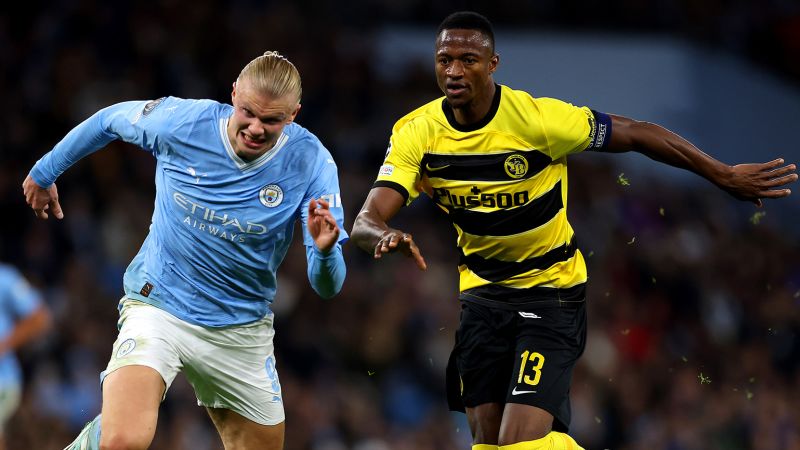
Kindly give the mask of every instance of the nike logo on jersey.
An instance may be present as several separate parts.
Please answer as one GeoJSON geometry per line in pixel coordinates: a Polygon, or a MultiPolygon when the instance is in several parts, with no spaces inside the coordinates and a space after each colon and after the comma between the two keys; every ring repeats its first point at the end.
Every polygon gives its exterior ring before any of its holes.
{"type": "Polygon", "coordinates": [[[208,173],[199,173],[192,167],[187,167],[187,171],[191,176],[195,177],[195,184],[199,184],[201,176],[202,177],[206,177],[208,173]]]}
{"type": "Polygon", "coordinates": [[[537,391],[535,390],[518,390],[517,387],[513,387],[515,388],[512,391],[512,395],[530,394],[537,393],[537,391]]]}
{"type": "Polygon", "coordinates": [[[433,167],[429,164],[426,164],[426,170],[430,172],[438,171],[450,167],[450,165],[447,165],[439,167],[433,167]]]}
{"type": "Polygon", "coordinates": [[[534,313],[528,312],[521,312],[520,310],[519,314],[524,318],[533,319],[537,319],[542,317],[534,313]]]}

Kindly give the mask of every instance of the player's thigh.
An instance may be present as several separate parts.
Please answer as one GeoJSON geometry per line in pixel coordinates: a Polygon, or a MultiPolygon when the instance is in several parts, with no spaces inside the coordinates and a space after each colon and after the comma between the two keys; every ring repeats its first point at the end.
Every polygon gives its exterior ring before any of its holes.
{"type": "Polygon", "coordinates": [[[101,422],[101,442],[111,448],[146,448],[154,436],[160,402],[181,367],[180,357],[173,343],[180,340],[182,323],[171,315],[153,306],[123,298],[119,324],[119,334],[113,346],[111,357],[105,371],[101,375],[103,398],[101,422]]]}
{"type": "Polygon", "coordinates": [[[515,336],[509,327],[513,326],[514,312],[464,302],[462,307],[461,320],[456,335],[456,341],[451,357],[453,365],[457,370],[447,378],[451,386],[448,391],[459,396],[458,403],[449,398],[452,410],[459,402],[465,408],[474,408],[480,405],[492,403],[505,403],[508,383],[514,363],[515,336]]]}
{"type": "Polygon", "coordinates": [[[541,408],[525,404],[511,403],[507,403],[502,414],[502,422],[499,429],[498,445],[505,445],[534,440],[541,438],[548,434],[552,430],[554,418],[552,414],[541,408]]]}
{"type": "Polygon", "coordinates": [[[106,376],[103,382],[103,397],[101,421],[101,445],[107,448],[147,449],[154,437],[158,416],[158,409],[166,387],[161,375],[153,368],[140,365],[128,365],[115,370],[106,376]]]}
{"type": "Polygon", "coordinates": [[[282,450],[284,444],[285,422],[272,425],[263,425],[246,418],[239,414],[228,409],[220,408],[206,408],[221,438],[226,450],[245,450],[249,449],[272,450],[282,450]]]}
{"type": "Polygon", "coordinates": [[[541,438],[552,430],[566,432],[571,419],[569,395],[573,369],[585,347],[586,326],[584,305],[581,303],[562,307],[541,309],[532,314],[518,314],[518,335],[515,353],[515,362],[508,388],[500,435],[501,444],[519,442],[541,438]]]}
{"type": "Polygon", "coordinates": [[[196,338],[192,346],[192,353],[184,355],[184,373],[195,391],[199,405],[209,408],[230,410],[258,424],[265,425],[276,425],[282,423],[285,418],[282,395],[273,344],[274,330],[272,326],[272,314],[255,323],[221,329],[195,329],[196,338]]]}
{"type": "Polygon", "coordinates": [[[503,403],[485,403],[477,406],[465,408],[466,415],[473,439],[473,443],[480,444],[497,445],[500,433],[500,429],[503,416],[503,403]]]}
{"type": "Polygon", "coordinates": [[[507,390],[507,384],[512,370],[515,345],[515,336],[513,332],[514,312],[468,303],[463,303],[460,323],[456,335],[456,343],[448,363],[447,378],[448,402],[451,410],[466,412],[474,444],[497,444],[507,390]]]}

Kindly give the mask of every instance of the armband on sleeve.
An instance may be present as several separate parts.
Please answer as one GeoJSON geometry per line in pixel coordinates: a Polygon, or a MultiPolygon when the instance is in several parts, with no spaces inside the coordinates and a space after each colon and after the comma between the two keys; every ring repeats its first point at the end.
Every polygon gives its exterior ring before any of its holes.
{"type": "Polygon", "coordinates": [[[607,114],[593,110],[592,113],[594,117],[594,127],[589,145],[585,150],[601,151],[606,148],[610,140],[612,131],[612,126],[611,117],[607,114]]]}

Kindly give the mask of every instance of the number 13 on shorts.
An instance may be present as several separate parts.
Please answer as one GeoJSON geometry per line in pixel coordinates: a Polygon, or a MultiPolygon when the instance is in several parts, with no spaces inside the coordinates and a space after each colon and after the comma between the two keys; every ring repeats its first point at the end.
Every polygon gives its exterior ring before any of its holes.
{"type": "Polygon", "coordinates": [[[520,354],[521,361],[517,384],[522,384],[523,382],[528,385],[534,386],[539,383],[541,375],[541,370],[544,364],[545,360],[544,356],[537,352],[531,352],[526,350],[520,354]]]}

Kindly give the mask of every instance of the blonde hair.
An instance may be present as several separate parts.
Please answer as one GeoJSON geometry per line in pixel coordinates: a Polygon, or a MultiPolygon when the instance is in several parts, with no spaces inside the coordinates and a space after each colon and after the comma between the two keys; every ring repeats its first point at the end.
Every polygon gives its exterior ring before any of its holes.
{"type": "Polygon", "coordinates": [[[247,79],[257,91],[275,98],[280,98],[290,94],[295,95],[299,104],[302,92],[301,81],[299,73],[295,66],[286,58],[275,51],[268,51],[249,62],[242,70],[237,78],[237,83],[247,79]]]}

